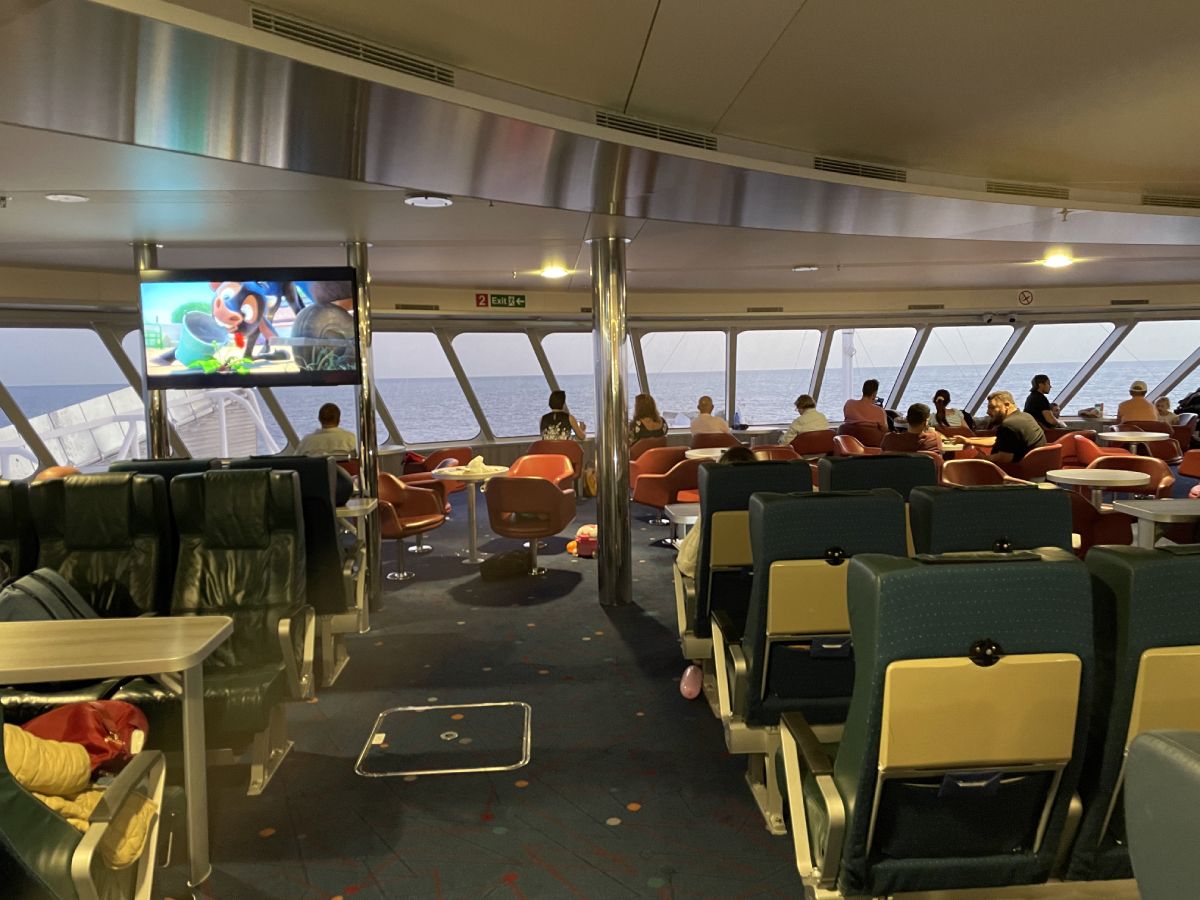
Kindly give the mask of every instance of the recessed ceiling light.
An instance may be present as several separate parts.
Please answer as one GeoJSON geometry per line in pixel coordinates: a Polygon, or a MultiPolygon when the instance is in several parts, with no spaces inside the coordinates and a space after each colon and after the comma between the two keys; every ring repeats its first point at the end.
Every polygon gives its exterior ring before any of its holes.
{"type": "Polygon", "coordinates": [[[53,193],[45,195],[45,199],[55,202],[66,203],[83,203],[88,202],[90,198],[84,195],[65,193],[53,193]]]}
{"type": "Polygon", "coordinates": [[[1068,254],[1061,252],[1056,252],[1047,255],[1041,262],[1043,266],[1050,268],[1062,268],[1070,266],[1074,263],[1074,259],[1068,254]]]}
{"type": "Polygon", "coordinates": [[[452,198],[442,195],[422,193],[420,194],[410,194],[405,198],[404,203],[411,206],[421,208],[443,208],[451,206],[453,202],[452,198]]]}
{"type": "Polygon", "coordinates": [[[804,272],[813,272],[819,270],[819,266],[812,264],[803,264],[799,265],[792,266],[792,271],[797,273],[804,272]]]}
{"type": "Polygon", "coordinates": [[[572,273],[569,270],[561,266],[554,265],[548,266],[542,269],[539,274],[543,277],[549,279],[560,279],[572,273]]]}

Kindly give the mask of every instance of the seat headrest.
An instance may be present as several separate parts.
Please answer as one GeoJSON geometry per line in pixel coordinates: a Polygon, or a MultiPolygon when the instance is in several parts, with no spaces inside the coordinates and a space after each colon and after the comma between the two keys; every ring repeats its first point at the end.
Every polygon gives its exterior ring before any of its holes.
{"type": "Polygon", "coordinates": [[[822,458],[818,464],[818,483],[822,492],[833,491],[860,490],[882,487],[892,488],[900,492],[906,499],[912,488],[921,485],[933,485],[937,483],[937,469],[934,460],[929,456],[914,453],[871,456],[829,457],[822,458]]]}
{"type": "Polygon", "coordinates": [[[698,483],[705,515],[724,510],[743,510],[748,508],[750,495],[757,491],[771,491],[784,493],[809,492],[812,487],[811,469],[807,462],[800,460],[780,460],[725,464],[705,461],[699,468],[698,483]]]}
{"type": "Polygon", "coordinates": [[[756,571],[776,560],[820,558],[835,547],[849,557],[861,553],[882,553],[904,555],[907,549],[904,500],[894,489],[882,488],[860,491],[785,494],[759,492],[750,497],[749,508],[751,537],[756,571]]]}
{"type": "Polygon", "coordinates": [[[262,548],[269,545],[272,532],[278,530],[299,530],[301,519],[298,475],[293,471],[272,471],[268,469],[211,470],[201,474],[179,476],[171,484],[172,500],[180,533],[186,535],[202,535],[205,545],[214,548],[262,548]]]}

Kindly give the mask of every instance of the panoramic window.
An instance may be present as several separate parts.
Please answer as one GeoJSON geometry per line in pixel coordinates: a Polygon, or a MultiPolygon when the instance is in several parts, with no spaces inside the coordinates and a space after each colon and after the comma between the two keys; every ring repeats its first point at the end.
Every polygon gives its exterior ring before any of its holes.
{"type": "MultiPolygon", "coordinates": [[[[375,331],[372,343],[372,361],[377,395],[390,413],[404,441],[409,444],[473,440],[479,433],[479,426],[436,336],[428,332],[407,332],[375,331]]],[[[380,429],[381,438],[387,432],[380,429]]]]}
{"type": "Polygon", "coordinates": [[[813,368],[820,339],[820,332],[816,330],[763,330],[742,332],[737,335],[737,390],[736,406],[745,424],[777,424],[790,422],[795,416],[794,403],[798,395],[809,392],[813,368]]]}
{"type": "Polygon", "coordinates": [[[540,418],[547,409],[549,388],[526,333],[495,332],[491,333],[464,333],[453,338],[453,347],[464,369],[492,431],[498,437],[530,436],[538,433],[540,418]]]}
{"type": "MultiPolygon", "coordinates": [[[[722,331],[670,331],[649,333],[641,337],[641,346],[650,393],[654,396],[660,413],[673,428],[687,428],[696,412],[697,399],[703,395],[711,396],[718,414],[725,409],[726,337],[722,331]]],[[[631,405],[636,391],[631,390],[629,398],[631,405]]]]}
{"type": "Polygon", "coordinates": [[[817,407],[835,422],[843,419],[843,407],[846,400],[860,398],[862,385],[868,379],[876,379],[880,384],[878,396],[889,409],[892,405],[891,388],[915,336],[915,329],[909,327],[871,328],[841,329],[834,333],[817,407]]]}
{"type": "MultiPolygon", "coordinates": [[[[1001,374],[992,390],[1007,390],[1011,392],[1018,406],[1022,406],[1031,389],[1032,378],[1037,374],[1047,374],[1051,380],[1050,398],[1055,397],[1111,332],[1113,328],[1111,323],[1058,323],[1034,325],[1009,364],[1001,374]]],[[[1063,415],[1073,414],[1077,409],[1091,404],[1072,399],[1063,415]]],[[[954,397],[952,405],[966,404],[968,397],[954,397]]],[[[1091,400],[1077,394],[1078,400],[1091,400]]],[[[987,405],[981,402],[980,409],[987,405]]]]}
{"type": "MultiPolygon", "coordinates": [[[[144,410],[140,395],[132,389],[97,334],[87,329],[28,328],[7,328],[0,331],[0,379],[58,463],[88,469],[104,470],[110,461],[138,456],[144,410]]],[[[6,477],[24,477],[37,469],[37,460],[6,417],[0,412],[0,469],[6,477]]]]}
{"type": "Polygon", "coordinates": [[[894,399],[895,408],[904,413],[910,404],[920,402],[932,406],[932,397],[937,390],[944,389],[950,393],[953,407],[965,402],[979,385],[991,364],[999,354],[1012,334],[1013,328],[1007,325],[991,326],[943,326],[933,328],[903,394],[894,399]]]}
{"type": "MultiPolygon", "coordinates": [[[[560,388],[567,392],[568,409],[578,418],[584,421],[589,436],[595,436],[595,425],[598,421],[595,386],[594,334],[589,332],[557,332],[542,337],[542,346],[560,388]]],[[[627,388],[630,404],[637,391],[636,371],[629,344],[627,339],[625,353],[627,388]]]]}
{"type": "MultiPolygon", "coordinates": [[[[1151,321],[1138,323],[1080,390],[1071,406],[1093,406],[1098,402],[1104,402],[1106,415],[1114,415],[1117,404],[1130,398],[1129,387],[1134,380],[1145,381],[1150,392],[1147,397],[1152,403],[1156,398],[1155,387],[1200,345],[1200,320],[1177,321],[1151,321]]],[[[1186,379],[1171,398],[1173,407],[1186,394],[1193,390],[1186,379]]]]}

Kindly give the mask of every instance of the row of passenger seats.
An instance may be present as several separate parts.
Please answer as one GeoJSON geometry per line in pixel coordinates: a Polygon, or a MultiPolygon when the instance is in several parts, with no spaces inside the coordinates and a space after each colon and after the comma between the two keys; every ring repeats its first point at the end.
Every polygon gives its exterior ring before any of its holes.
{"type": "MultiPolygon", "coordinates": [[[[327,682],[345,659],[332,632],[341,619],[359,620],[353,604],[362,602],[361,551],[356,544],[343,564],[332,506],[332,481],[322,480],[329,530],[322,535],[314,499],[302,491],[303,478],[283,460],[237,460],[227,470],[209,469],[210,461],[160,461],[135,464],[171,476],[169,491],[164,475],[127,472],[73,476],[32,484],[0,483],[0,530],[4,534],[0,551],[16,575],[40,565],[57,569],[103,617],[154,615],[224,615],[234,619],[234,633],[205,663],[205,714],[209,747],[229,748],[236,756],[251,750],[250,794],[260,793],[289,748],[282,702],[311,697],[315,691],[314,662],[318,614],[327,639],[321,666],[327,682]],[[332,571],[322,571],[321,560],[332,563],[332,571]]],[[[168,681],[147,678],[121,683],[31,686],[0,691],[6,719],[21,720],[64,702],[110,696],[137,704],[150,717],[152,743],[175,750],[181,737],[178,693],[168,681]]],[[[294,461],[311,476],[332,461],[304,458],[294,461]]]]}
{"type": "Polygon", "coordinates": [[[772,832],[791,831],[799,871],[809,885],[850,895],[1040,883],[1056,873],[1072,879],[1111,879],[1131,876],[1120,798],[1126,749],[1137,733],[1158,728],[1200,728],[1200,615],[1190,596],[1200,572],[1200,547],[1148,550],[1124,547],[1093,549],[1085,565],[1071,554],[1071,518],[1067,492],[1024,486],[956,488],[914,483],[925,462],[899,457],[889,464],[874,456],[841,474],[839,461],[822,461],[821,493],[811,493],[796,463],[703,466],[700,475],[702,548],[694,586],[676,576],[684,656],[705,661],[707,690],[723,722],[728,750],[748,757],[748,782],[772,832]]]}

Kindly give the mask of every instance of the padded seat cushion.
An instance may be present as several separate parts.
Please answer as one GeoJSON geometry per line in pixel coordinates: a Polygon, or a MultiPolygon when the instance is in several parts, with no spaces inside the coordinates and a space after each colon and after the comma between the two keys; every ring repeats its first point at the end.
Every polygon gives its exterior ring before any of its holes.
{"type": "MultiPolygon", "coordinates": [[[[288,691],[283,663],[225,669],[204,673],[204,700],[206,733],[214,735],[251,735],[268,728],[271,708],[287,699],[288,691]]],[[[136,679],[119,690],[114,698],[135,704],[146,714],[150,724],[149,735],[151,746],[160,749],[175,749],[181,746],[182,708],[179,697],[157,682],[147,679],[136,679]]]]}

